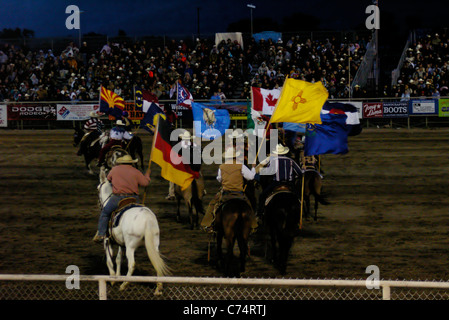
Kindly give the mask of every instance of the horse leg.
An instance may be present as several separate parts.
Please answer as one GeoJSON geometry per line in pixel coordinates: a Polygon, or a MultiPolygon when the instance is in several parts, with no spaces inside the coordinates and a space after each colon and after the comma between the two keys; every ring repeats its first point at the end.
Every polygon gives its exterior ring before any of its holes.
{"type": "Polygon", "coordinates": [[[270,234],[271,234],[270,238],[271,242],[272,252],[271,262],[276,263],[277,259],[277,240],[275,226],[270,226],[270,234]]]}
{"type": "Polygon", "coordinates": [[[218,262],[217,263],[218,265],[222,264],[223,260],[223,252],[222,248],[223,234],[221,230],[218,230],[217,233],[217,240],[216,238],[217,244],[217,258],[218,262]]]}
{"type": "Polygon", "coordinates": [[[309,219],[310,217],[310,195],[308,194],[306,195],[304,195],[304,199],[305,213],[306,219],[309,219]]]}
{"type": "Polygon", "coordinates": [[[314,196],[315,200],[315,208],[314,206],[315,212],[314,221],[317,221],[317,214],[319,198],[321,193],[321,179],[317,176],[316,175],[314,186],[315,184],[315,192],[314,196]]]}
{"type": "Polygon", "coordinates": [[[190,229],[193,230],[194,228],[194,212],[193,207],[191,199],[188,204],[189,216],[190,225],[190,229]]]}
{"type": "Polygon", "coordinates": [[[287,262],[290,249],[293,242],[293,237],[285,235],[281,236],[280,237],[280,243],[279,266],[279,270],[282,276],[286,274],[287,262]]]}
{"type": "Polygon", "coordinates": [[[91,163],[89,163],[88,166],[88,173],[92,175],[94,175],[94,171],[93,171],[91,163]]]}
{"type": "Polygon", "coordinates": [[[84,156],[85,166],[87,170],[90,170],[89,165],[90,163],[88,155],[85,153],[84,156]]]}
{"type": "Polygon", "coordinates": [[[248,253],[248,239],[245,232],[245,234],[243,234],[239,235],[238,242],[239,249],[240,253],[240,272],[245,272],[246,258],[246,257],[248,253]]]}
{"type": "Polygon", "coordinates": [[[236,238],[234,234],[235,233],[231,233],[226,236],[226,249],[227,247],[225,266],[225,275],[228,276],[232,276],[232,264],[234,256],[234,247],[236,238]]]}
{"type": "Polygon", "coordinates": [[[104,247],[106,255],[107,265],[109,272],[111,276],[115,276],[114,264],[112,258],[114,254],[112,245],[111,244],[109,240],[106,240],[104,243],[104,247]]]}
{"type": "Polygon", "coordinates": [[[118,248],[118,252],[116,258],[116,267],[117,269],[116,276],[120,276],[121,275],[121,271],[122,255],[122,248],[120,245],[118,248]]]}
{"type": "Polygon", "coordinates": [[[179,197],[177,197],[177,215],[176,219],[178,223],[179,222],[181,221],[180,212],[180,206],[181,198],[179,197]]]}
{"type": "MultiPolygon", "coordinates": [[[[128,271],[127,275],[128,277],[132,275],[134,271],[135,267],[135,261],[134,256],[135,248],[131,246],[127,246],[126,251],[126,255],[128,262],[128,271]]],[[[127,286],[129,283],[130,282],[125,282],[120,286],[120,290],[124,290],[127,286]]]]}

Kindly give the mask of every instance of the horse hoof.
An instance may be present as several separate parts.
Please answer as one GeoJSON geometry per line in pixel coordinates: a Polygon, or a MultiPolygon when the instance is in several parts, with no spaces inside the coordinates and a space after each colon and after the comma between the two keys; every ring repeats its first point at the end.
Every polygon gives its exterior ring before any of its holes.
{"type": "Polygon", "coordinates": [[[120,291],[121,291],[125,290],[129,283],[125,282],[120,286],[120,291]]]}

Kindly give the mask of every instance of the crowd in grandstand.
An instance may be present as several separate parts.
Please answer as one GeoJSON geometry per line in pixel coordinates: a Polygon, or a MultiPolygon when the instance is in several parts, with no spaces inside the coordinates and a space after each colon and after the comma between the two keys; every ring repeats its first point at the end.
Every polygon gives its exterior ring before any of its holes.
{"type": "MultiPolygon", "coordinates": [[[[242,45],[229,39],[216,45],[211,41],[197,38],[190,46],[182,40],[172,40],[164,47],[151,47],[143,41],[115,43],[107,43],[99,50],[92,50],[85,41],[80,48],[72,42],[61,52],[46,50],[33,51],[25,48],[12,45],[3,45],[0,49],[0,101],[90,101],[98,99],[99,87],[103,86],[115,92],[126,100],[133,100],[133,88],[136,84],[152,91],[161,99],[170,99],[170,90],[178,79],[187,87],[195,99],[244,99],[250,97],[250,85],[270,89],[281,87],[287,76],[312,82],[322,81],[328,90],[330,98],[345,98],[349,96],[349,83],[354,77],[366,51],[369,39],[357,39],[353,42],[346,41],[342,43],[333,37],[324,41],[301,39],[298,35],[284,41],[268,39],[257,42],[253,37],[251,42],[242,45]]],[[[411,62],[422,68],[426,68],[426,75],[419,75],[428,81],[433,80],[428,72],[427,61],[421,56],[411,62]]],[[[359,97],[363,97],[363,91],[357,88],[356,92],[359,97]]],[[[423,43],[419,50],[424,51],[427,44],[423,43]]]]}
{"type": "Polygon", "coordinates": [[[412,97],[424,96],[431,97],[447,96],[449,91],[448,85],[449,81],[449,53],[448,40],[446,32],[429,34],[419,37],[407,50],[406,56],[397,84],[392,89],[392,95],[406,99],[412,97]]]}

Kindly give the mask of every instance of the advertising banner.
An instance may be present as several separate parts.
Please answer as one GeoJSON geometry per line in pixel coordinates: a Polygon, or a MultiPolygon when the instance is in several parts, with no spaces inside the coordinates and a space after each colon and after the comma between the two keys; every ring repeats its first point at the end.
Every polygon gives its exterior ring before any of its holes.
{"type": "Polygon", "coordinates": [[[449,117],[449,99],[440,99],[439,102],[439,117],[449,117]]]}
{"type": "Polygon", "coordinates": [[[383,117],[386,118],[397,118],[401,117],[403,118],[408,117],[408,101],[396,101],[394,102],[383,102],[383,117]]]}
{"type": "Polygon", "coordinates": [[[432,99],[434,100],[414,99],[409,101],[409,114],[412,115],[434,115],[438,114],[438,100],[432,99]]]}
{"type": "Polygon", "coordinates": [[[57,114],[55,105],[35,104],[15,104],[7,106],[7,110],[8,120],[56,120],[56,114],[57,114]]]}
{"type": "Polygon", "coordinates": [[[360,119],[364,118],[363,117],[363,102],[346,101],[343,101],[343,103],[351,104],[352,105],[356,107],[358,112],[359,118],[360,119]]]}
{"type": "Polygon", "coordinates": [[[363,108],[362,112],[363,114],[363,118],[382,118],[383,116],[383,104],[380,102],[376,103],[363,103],[363,108]]]}
{"type": "Polygon", "coordinates": [[[56,104],[57,112],[57,120],[67,120],[65,121],[72,120],[76,121],[79,120],[86,120],[90,118],[90,112],[99,110],[99,105],[97,104],[56,104]]]}
{"type": "Polygon", "coordinates": [[[7,117],[7,106],[4,104],[0,104],[0,127],[7,127],[7,122],[8,124],[7,117]]]}

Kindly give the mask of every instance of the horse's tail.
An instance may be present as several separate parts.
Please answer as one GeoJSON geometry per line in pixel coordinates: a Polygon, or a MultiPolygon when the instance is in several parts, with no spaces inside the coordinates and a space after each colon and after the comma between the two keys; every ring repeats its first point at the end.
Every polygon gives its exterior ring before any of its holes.
{"type": "Polygon", "coordinates": [[[200,197],[198,185],[196,180],[194,179],[192,182],[192,192],[191,205],[195,207],[196,211],[199,212],[204,213],[201,197],[200,197]]]}
{"type": "Polygon", "coordinates": [[[155,240],[155,236],[159,237],[159,227],[152,224],[152,219],[148,219],[145,230],[145,246],[150,260],[155,270],[156,270],[157,276],[164,276],[170,274],[170,270],[166,264],[164,260],[160,254],[158,248],[159,244],[155,240]]]}

